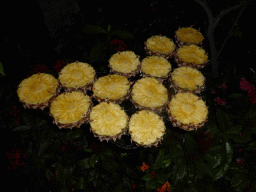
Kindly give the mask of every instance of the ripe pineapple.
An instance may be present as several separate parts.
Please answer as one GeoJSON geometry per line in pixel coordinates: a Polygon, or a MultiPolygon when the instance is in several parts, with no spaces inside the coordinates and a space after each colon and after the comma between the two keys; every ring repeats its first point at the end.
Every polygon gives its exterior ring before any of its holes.
{"type": "Polygon", "coordinates": [[[183,28],[178,27],[180,28],[175,32],[176,43],[181,46],[186,45],[195,44],[202,45],[202,42],[204,38],[201,32],[200,31],[195,29],[191,27],[183,28]]]}
{"type": "Polygon", "coordinates": [[[151,77],[146,77],[136,81],[132,88],[132,94],[131,92],[132,97],[130,99],[136,108],[143,109],[150,109],[154,111],[159,111],[161,112],[166,106],[168,102],[168,92],[165,86],[156,79],[151,77]]]}
{"type": "Polygon", "coordinates": [[[162,56],[163,57],[167,59],[169,59],[173,55],[176,48],[176,47],[173,41],[165,36],[161,36],[161,34],[158,36],[153,36],[148,39],[147,40],[144,44],[145,44],[144,50],[145,49],[147,54],[150,55],[162,56]]]}
{"type": "Polygon", "coordinates": [[[174,87],[175,95],[177,92],[181,92],[200,93],[205,87],[205,78],[202,73],[198,70],[194,68],[190,67],[179,67],[181,68],[177,68],[173,71],[169,80],[170,80],[170,88],[174,87]]]}
{"type": "Polygon", "coordinates": [[[107,65],[111,68],[110,72],[113,73],[115,73],[121,75],[123,75],[128,78],[134,76],[139,73],[140,65],[140,59],[139,61],[140,56],[136,55],[134,52],[130,51],[121,51],[123,52],[117,51],[119,52],[115,54],[111,56],[111,57],[109,60],[109,65],[107,65]]]}
{"type": "Polygon", "coordinates": [[[120,139],[122,135],[126,134],[128,127],[129,116],[126,113],[123,108],[119,107],[121,106],[112,102],[102,102],[94,107],[91,111],[90,116],[89,122],[90,124],[90,131],[92,131],[94,135],[94,137],[99,137],[100,141],[107,140],[113,139],[115,142],[118,137],[120,139]]]}
{"type": "Polygon", "coordinates": [[[96,79],[96,75],[95,71],[92,66],[89,65],[89,64],[76,61],[67,65],[60,71],[59,76],[59,80],[63,87],[65,91],[72,91],[76,90],[84,92],[86,92],[87,89],[91,90],[92,86],[96,79]]]}
{"type": "Polygon", "coordinates": [[[199,97],[192,93],[178,93],[172,97],[172,98],[168,105],[167,110],[168,115],[174,127],[178,127],[184,130],[189,131],[196,129],[196,130],[204,125],[208,118],[208,108],[203,100],[199,97]]]}
{"type": "Polygon", "coordinates": [[[132,141],[136,142],[136,145],[145,147],[157,146],[160,141],[161,144],[161,140],[162,140],[165,133],[166,128],[162,117],[149,110],[143,110],[141,111],[137,112],[131,116],[129,123],[129,127],[128,131],[131,136],[131,143],[132,141]]]}
{"type": "Polygon", "coordinates": [[[163,81],[167,79],[170,74],[172,67],[169,61],[163,57],[157,56],[148,56],[142,60],[141,65],[141,70],[140,72],[143,77],[153,77],[157,79],[162,83],[163,81]]]}
{"type": "Polygon", "coordinates": [[[208,55],[203,48],[193,44],[187,46],[186,45],[181,47],[177,49],[176,53],[174,55],[176,64],[177,62],[178,64],[178,66],[181,67],[189,66],[200,69],[204,68],[206,63],[208,62],[208,55]]]}
{"type": "Polygon", "coordinates": [[[22,81],[19,85],[17,90],[17,94],[21,103],[23,103],[24,108],[31,108],[36,109],[38,108],[42,110],[46,107],[48,107],[52,99],[56,97],[60,92],[61,88],[61,85],[55,77],[50,74],[42,73],[37,73],[22,81]]]}
{"type": "Polygon", "coordinates": [[[70,92],[66,92],[62,93],[57,97],[53,100],[50,106],[50,114],[54,119],[53,123],[54,123],[60,128],[58,129],[64,128],[68,128],[73,129],[71,128],[76,127],[80,128],[80,126],[88,121],[89,117],[88,118],[91,109],[93,106],[92,102],[90,97],[84,93],[79,91],[68,91],[70,92]]]}
{"type": "Polygon", "coordinates": [[[131,90],[130,91],[130,86],[132,83],[133,82],[130,83],[126,77],[121,75],[115,74],[111,75],[109,75],[101,77],[97,79],[93,86],[93,96],[98,102],[109,101],[119,104],[123,102],[125,100],[129,98],[131,90]]]}

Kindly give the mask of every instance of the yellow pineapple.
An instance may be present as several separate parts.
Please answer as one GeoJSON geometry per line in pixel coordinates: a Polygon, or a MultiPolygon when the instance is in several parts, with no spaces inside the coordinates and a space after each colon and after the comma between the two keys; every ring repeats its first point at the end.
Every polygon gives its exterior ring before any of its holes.
{"type": "Polygon", "coordinates": [[[195,44],[202,45],[202,40],[203,42],[204,38],[201,32],[200,31],[195,29],[191,27],[183,28],[178,27],[180,28],[175,32],[176,43],[182,46],[185,45],[195,44]]]}
{"type": "Polygon", "coordinates": [[[17,94],[21,103],[23,103],[24,108],[31,108],[36,109],[38,108],[42,110],[46,107],[48,107],[52,99],[56,97],[60,92],[61,88],[60,84],[56,78],[50,74],[42,73],[37,73],[23,80],[19,85],[17,90],[17,94]]]}
{"type": "Polygon", "coordinates": [[[134,52],[130,51],[121,51],[123,52],[117,51],[119,52],[115,54],[111,56],[111,57],[109,60],[109,65],[107,65],[111,68],[110,72],[112,73],[116,73],[117,74],[122,75],[128,78],[134,76],[139,73],[140,67],[140,62],[139,57],[141,56],[136,55],[134,52]]]}
{"type": "Polygon", "coordinates": [[[110,75],[109,75],[101,77],[97,79],[93,86],[93,96],[98,102],[109,101],[119,104],[130,97],[130,91],[131,93],[130,86],[133,83],[130,83],[127,78],[127,77],[121,75],[116,74],[110,75]]]}
{"type": "Polygon", "coordinates": [[[156,79],[151,77],[146,77],[136,81],[132,88],[132,92],[131,93],[132,97],[130,99],[136,108],[143,109],[150,109],[154,111],[159,111],[161,112],[166,106],[168,102],[168,92],[165,86],[156,79]]]}
{"type": "Polygon", "coordinates": [[[181,47],[177,49],[176,53],[174,54],[175,60],[179,67],[184,67],[189,66],[200,69],[204,68],[206,63],[210,60],[208,60],[208,55],[203,48],[193,44],[187,46],[186,45],[181,47]]]}
{"type": "Polygon", "coordinates": [[[90,120],[89,118],[90,127],[90,131],[92,131],[94,135],[94,137],[99,137],[100,141],[107,140],[113,139],[115,142],[118,137],[120,139],[122,135],[126,134],[127,133],[129,117],[121,106],[112,102],[101,102],[101,103],[93,107],[90,114],[90,120]]]}
{"type": "Polygon", "coordinates": [[[184,130],[189,131],[196,130],[204,125],[208,118],[208,108],[203,100],[199,97],[192,93],[178,93],[171,98],[171,100],[168,105],[167,110],[168,116],[172,123],[174,127],[178,127],[184,130]]]}
{"type": "Polygon", "coordinates": [[[170,74],[172,67],[169,61],[163,57],[157,56],[148,56],[142,60],[141,65],[141,69],[140,73],[142,73],[142,76],[145,77],[153,77],[159,80],[159,82],[162,82],[167,79],[170,74]]]}
{"type": "Polygon", "coordinates": [[[74,127],[78,127],[79,129],[81,125],[85,123],[89,120],[89,115],[90,111],[93,106],[92,102],[90,97],[84,93],[79,91],[68,91],[70,92],[66,92],[62,93],[57,97],[53,100],[50,106],[50,114],[54,119],[53,123],[57,125],[59,129],[63,128],[67,128],[71,129],[74,127]]]}
{"type": "Polygon", "coordinates": [[[205,78],[201,72],[195,68],[189,67],[180,67],[180,68],[173,69],[175,70],[171,73],[170,82],[170,88],[174,87],[175,94],[178,92],[184,92],[197,93],[201,93],[202,89],[203,91],[205,87],[205,78]]]}
{"type": "Polygon", "coordinates": [[[96,75],[95,71],[92,66],[89,65],[89,64],[76,61],[67,65],[60,71],[59,76],[59,80],[63,87],[65,91],[73,91],[77,90],[79,91],[86,92],[87,89],[91,90],[92,86],[96,79],[96,75]]]}
{"type": "Polygon", "coordinates": [[[166,128],[162,117],[161,117],[155,113],[149,110],[140,110],[142,111],[137,112],[131,116],[129,123],[129,127],[128,131],[131,136],[131,143],[132,141],[136,142],[136,145],[139,146],[147,147],[156,146],[160,143],[163,138],[164,133],[165,135],[166,128]]]}
{"type": "Polygon", "coordinates": [[[174,53],[176,46],[173,41],[169,38],[165,36],[161,36],[161,34],[158,36],[153,36],[148,39],[147,40],[144,44],[145,44],[144,50],[145,49],[147,54],[150,55],[162,56],[163,57],[167,59],[171,58],[174,53]]]}

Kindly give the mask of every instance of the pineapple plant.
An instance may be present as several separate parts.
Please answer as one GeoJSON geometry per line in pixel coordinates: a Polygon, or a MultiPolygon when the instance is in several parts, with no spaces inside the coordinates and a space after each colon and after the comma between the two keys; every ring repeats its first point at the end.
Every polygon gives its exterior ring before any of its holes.
{"type": "Polygon", "coordinates": [[[136,108],[143,109],[149,109],[155,111],[161,112],[166,106],[168,102],[168,92],[165,86],[156,79],[151,77],[146,77],[140,79],[136,81],[132,88],[131,96],[133,97],[129,98],[136,108]]]}
{"type": "Polygon", "coordinates": [[[168,104],[167,110],[168,116],[174,127],[178,127],[184,130],[188,131],[192,131],[201,127],[204,126],[205,122],[207,122],[208,116],[208,108],[205,103],[201,98],[196,95],[192,93],[187,92],[185,93],[178,93],[172,97],[169,103],[168,104]]]}
{"type": "Polygon", "coordinates": [[[118,51],[118,52],[114,54],[110,57],[109,62],[110,72],[113,73],[117,74],[122,75],[128,78],[136,76],[139,72],[140,68],[140,62],[139,57],[141,56],[136,55],[134,52],[130,51],[121,51],[123,52],[118,51]]]}
{"type": "Polygon", "coordinates": [[[181,68],[177,68],[171,73],[171,77],[169,78],[170,82],[170,88],[174,88],[175,94],[178,92],[183,92],[198,93],[200,94],[202,90],[206,89],[205,88],[205,84],[204,84],[206,79],[205,78],[201,72],[198,69],[190,67],[179,67],[181,68]]]}
{"type": "Polygon", "coordinates": [[[89,114],[93,106],[92,102],[90,97],[84,93],[80,91],[70,91],[68,92],[64,92],[57,96],[52,102],[50,106],[50,116],[54,118],[53,123],[57,125],[59,129],[63,128],[67,128],[71,129],[74,127],[78,127],[79,129],[81,125],[88,122],[89,118],[89,114]]]}
{"type": "Polygon", "coordinates": [[[156,146],[160,143],[163,138],[164,133],[165,135],[166,128],[162,117],[150,110],[141,110],[132,115],[129,122],[129,127],[128,131],[131,136],[131,142],[135,142],[137,146],[142,146],[146,148],[147,147],[156,146]]]}
{"type": "Polygon", "coordinates": [[[146,51],[147,55],[152,55],[161,56],[167,59],[171,58],[173,55],[176,48],[176,46],[173,41],[169,38],[165,36],[161,36],[161,34],[158,36],[153,36],[146,40],[148,41],[144,42],[145,46],[144,48],[146,51]]]}
{"type": "Polygon", "coordinates": [[[180,28],[179,26],[179,28],[175,33],[175,35],[176,43],[180,46],[193,44],[202,45],[202,40],[203,42],[204,38],[201,32],[200,31],[195,29],[191,27],[184,28],[186,27],[180,28]]]}
{"type": "Polygon", "coordinates": [[[61,84],[60,83],[55,77],[50,74],[42,73],[37,73],[21,81],[22,82],[18,85],[17,94],[20,102],[23,103],[24,108],[31,108],[36,109],[38,108],[42,110],[50,105],[51,100],[55,98],[60,92],[61,88],[61,84]]]}
{"type": "Polygon", "coordinates": [[[154,56],[148,56],[142,60],[141,64],[141,68],[140,72],[143,77],[153,77],[159,80],[161,83],[168,78],[171,72],[172,67],[169,61],[163,57],[152,55],[154,56]]]}
{"type": "Polygon", "coordinates": [[[58,78],[63,87],[65,91],[79,91],[86,92],[86,90],[91,90],[92,86],[96,79],[96,73],[92,66],[91,66],[87,63],[80,62],[76,61],[67,65],[60,71],[59,76],[58,78]]]}
{"type": "Polygon", "coordinates": [[[99,137],[100,141],[106,140],[107,142],[112,139],[113,139],[115,142],[118,137],[120,139],[122,135],[124,135],[127,133],[129,117],[121,106],[118,104],[111,102],[107,101],[109,102],[102,102],[92,108],[89,119],[90,127],[90,131],[94,133],[94,137],[99,137]]]}
{"type": "Polygon", "coordinates": [[[109,101],[119,104],[126,100],[130,97],[130,86],[132,83],[124,76],[116,74],[112,74],[114,75],[109,75],[98,78],[95,82],[93,86],[93,96],[98,102],[109,101]]]}
{"type": "Polygon", "coordinates": [[[189,45],[185,45],[177,49],[177,50],[174,55],[175,59],[175,62],[179,64],[177,65],[180,67],[190,66],[195,68],[200,69],[204,68],[206,63],[210,60],[208,60],[208,55],[203,48],[193,44],[189,45]]]}

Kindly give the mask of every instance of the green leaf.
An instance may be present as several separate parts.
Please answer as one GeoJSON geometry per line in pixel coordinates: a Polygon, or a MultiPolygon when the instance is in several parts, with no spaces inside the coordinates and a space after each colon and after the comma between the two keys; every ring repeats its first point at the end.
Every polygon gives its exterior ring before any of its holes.
{"type": "Polygon", "coordinates": [[[122,39],[134,39],[133,35],[129,32],[125,30],[114,30],[109,34],[111,35],[115,35],[122,39]]]}
{"type": "Polygon", "coordinates": [[[201,158],[198,158],[197,162],[196,160],[195,163],[197,170],[207,174],[211,177],[213,177],[212,173],[204,162],[201,158]]]}
{"type": "Polygon", "coordinates": [[[95,45],[94,46],[90,52],[89,57],[89,61],[93,61],[99,59],[101,57],[103,50],[104,43],[100,43],[100,42],[95,45]]]}
{"type": "Polygon", "coordinates": [[[78,190],[81,189],[85,189],[86,185],[86,182],[84,177],[78,177],[76,180],[75,188],[78,190]]]}
{"type": "Polygon", "coordinates": [[[90,159],[88,156],[88,158],[80,160],[77,161],[77,166],[83,169],[87,169],[91,168],[90,163],[90,159]]]}
{"type": "Polygon", "coordinates": [[[172,162],[172,160],[171,159],[167,159],[162,162],[163,166],[163,168],[167,168],[170,167],[170,166],[172,162]]]}
{"type": "Polygon", "coordinates": [[[95,155],[92,155],[90,159],[90,163],[91,167],[95,168],[94,167],[96,162],[98,162],[100,157],[98,154],[93,154],[95,155]]]}
{"type": "Polygon", "coordinates": [[[5,75],[2,63],[0,61],[0,74],[1,72],[4,76],[5,75]]]}
{"type": "Polygon", "coordinates": [[[15,131],[25,131],[30,129],[30,126],[19,126],[14,129],[12,130],[15,131]]]}
{"type": "Polygon", "coordinates": [[[207,165],[210,170],[214,170],[216,168],[220,165],[222,165],[220,164],[224,161],[223,160],[222,154],[218,154],[218,153],[213,156],[214,157],[212,161],[208,163],[207,164],[207,165]]]}
{"type": "Polygon", "coordinates": [[[245,168],[240,165],[234,162],[231,162],[229,166],[229,170],[234,173],[237,173],[242,174],[240,173],[244,173],[247,171],[244,169],[245,168]]]}
{"type": "Polygon", "coordinates": [[[54,177],[54,173],[49,169],[51,168],[46,168],[46,178],[49,180],[54,177]]]}
{"type": "Polygon", "coordinates": [[[38,156],[39,156],[47,149],[51,142],[48,140],[44,141],[44,142],[40,144],[40,149],[39,147],[38,156]]]}
{"type": "Polygon", "coordinates": [[[232,161],[233,155],[233,147],[231,143],[227,140],[224,140],[226,141],[222,143],[225,145],[226,156],[226,160],[228,164],[232,161]]]}
{"type": "Polygon", "coordinates": [[[226,131],[230,125],[230,121],[228,116],[225,112],[218,108],[217,107],[217,111],[216,113],[219,125],[220,125],[220,128],[222,133],[226,133],[226,131]]]}
{"type": "Polygon", "coordinates": [[[167,180],[168,180],[171,175],[171,171],[169,174],[164,174],[164,173],[162,170],[161,172],[157,174],[156,179],[156,181],[162,184],[165,184],[167,180]]]}
{"type": "Polygon", "coordinates": [[[240,173],[236,173],[238,174],[235,174],[232,176],[231,185],[232,188],[237,186],[243,181],[244,177],[244,175],[240,173]]]}
{"type": "Polygon", "coordinates": [[[113,160],[110,158],[106,156],[105,157],[103,161],[102,159],[102,164],[103,168],[110,172],[116,172],[116,170],[117,170],[119,166],[118,163],[117,163],[113,160]]]}
{"type": "Polygon", "coordinates": [[[238,98],[244,99],[244,95],[241,93],[232,93],[232,94],[227,97],[229,98],[233,98],[240,99],[238,98]]]}
{"type": "Polygon", "coordinates": [[[230,127],[225,134],[229,137],[231,135],[239,135],[242,129],[242,126],[241,125],[237,125],[233,127],[230,127]]]}
{"type": "Polygon", "coordinates": [[[73,141],[76,140],[80,139],[83,135],[83,130],[79,128],[77,129],[72,129],[71,131],[71,129],[66,133],[67,135],[67,140],[73,141]]]}
{"type": "Polygon", "coordinates": [[[140,179],[147,181],[152,179],[151,174],[152,173],[149,173],[145,175],[140,179]]]}
{"type": "Polygon", "coordinates": [[[146,188],[151,189],[156,189],[161,187],[161,184],[151,178],[151,180],[146,181],[146,185],[145,183],[146,188]]]}
{"type": "Polygon", "coordinates": [[[164,159],[164,157],[165,149],[161,149],[158,154],[156,158],[155,163],[157,163],[157,164],[162,162],[164,159]]]}
{"type": "Polygon", "coordinates": [[[160,163],[154,163],[149,167],[152,169],[159,169],[160,167],[160,163]]]}
{"type": "Polygon", "coordinates": [[[189,177],[192,182],[195,182],[195,177],[196,169],[194,164],[193,163],[189,163],[187,171],[187,173],[189,177]]]}
{"type": "Polygon", "coordinates": [[[248,146],[243,150],[250,151],[256,151],[256,142],[252,142],[248,144],[248,146]]]}
{"type": "Polygon", "coordinates": [[[84,149],[85,152],[92,152],[92,150],[91,149],[87,147],[87,148],[84,149]]]}
{"type": "Polygon", "coordinates": [[[107,33],[104,29],[98,26],[92,25],[88,25],[83,28],[83,32],[87,33],[88,34],[96,34],[107,33]]]}
{"type": "Polygon", "coordinates": [[[111,25],[108,25],[108,31],[109,33],[111,29],[111,25]]]}
{"type": "Polygon", "coordinates": [[[186,164],[182,166],[181,166],[177,164],[175,164],[173,168],[173,172],[175,183],[179,180],[180,180],[185,176],[187,168],[187,165],[186,164]]]}
{"type": "Polygon", "coordinates": [[[64,185],[61,189],[61,192],[69,192],[69,189],[65,186],[64,185]]]}
{"type": "Polygon", "coordinates": [[[225,175],[228,170],[229,166],[229,163],[227,163],[223,165],[218,168],[217,169],[213,171],[213,177],[214,175],[213,179],[214,181],[219,179],[225,175]]]}

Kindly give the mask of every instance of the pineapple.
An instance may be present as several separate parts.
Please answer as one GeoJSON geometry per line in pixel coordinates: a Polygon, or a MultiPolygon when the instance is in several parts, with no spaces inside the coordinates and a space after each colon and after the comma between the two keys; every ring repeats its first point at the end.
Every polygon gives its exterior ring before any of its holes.
{"type": "Polygon", "coordinates": [[[153,36],[148,39],[147,40],[144,44],[145,44],[144,50],[145,49],[147,54],[149,55],[153,55],[165,57],[167,59],[169,59],[173,55],[176,48],[176,47],[173,41],[165,36],[161,36],[161,34],[158,36],[153,36]]]}
{"type": "Polygon", "coordinates": [[[50,106],[50,116],[54,118],[54,119],[53,123],[57,125],[59,129],[63,128],[67,128],[72,129],[73,127],[77,127],[80,128],[80,126],[88,121],[89,117],[88,118],[91,109],[93,106],[92,102],[90,97],[84,93],[79,91],[68,91],[70,92],[66,92],[62,93],[57,97],[53,100],[50,106]]]}
{"type": "Polygon", "coordinates": [[[91,90],[92,86],[96,79],[96,75],[95,71],[92,66],[89,65],[89,64],[76,61],[67,65],[60,71],[59,76],[59,80],[63,87],[65,91],[74,91],[78,90],[79,91],[86,92],[87,89],[91,90]]]}
{"type": "Polygon", "coordinates": [[[180,46],[193,44],[202,45],[202,40],[203,42],[204,38],[201,32],[200,31],[195,29],[191,27],[185,28],[179,28],[175,33],[176,43],[180,46]]]}
{"type": "Polygon", "coordinates": [[[130,86],[132,83],[133,82],[130,83],[126,77],[121,75],[115,74],[111,75],[109,75],[101,77],[97,79],[93,86],[93,96],[98,102],[109,101],[119,104],[123,102],[125,100],[129,98],[131,90],[130,91],[130,86]]]}
{"type": "Polygon", "coordinates": [[[161,112],[166,106],[168,102],[168,92],[165,86],[156,79],[151,77],[146,77],[136,81],[132,88],[132,94],[131,92],[132,97],[130,99],[136,108],[143,109],[152,109],[150,110],[161,112]]]}
{"type": "Polygon", "coordinates": [[[148,56],[142,60],[141,65],[141,69],[140,73],[144,73],[141,75],[144,77],[153,77],[157,79],[162,83],[163,81],[167,79],[170,74],[172,67],[169,61],[163,57],[157,56],[148,56]]]}
{"type": "Polygon", "coordinates": [[[99,137],[100,141],[107,140],[107,143],[112,138],[115,142],[118,137],[120,139],[122,135],[124,135],[127,133],[129,117],[121,106],[112,102],[101,102],[101,103],[95,106],[92,110],[90,114],[90,120],[89,118],[90,127],[90,131],[92,131],[94,135],[94,137],[99,137]]]}
{"type": "Polygon", "coordinates": [[[176,64],[177,62],[178,64],[178,66],[181,67],[185,66],[189,66],[200,69],[204,68],[206,63],[208,62],[208,55],[203,48],[193,44],[187,46],[186,45],[181,47],[177,49],[176,53],[174,55],[176,64]]]}
{"type": "Polygon", "coordinates": [[[117,51],[119,52],[115,54],[111,56],[111,57],[109,60],[109,65],[107,65],[111,68],[110,72],[113,73],[115,73],[121,75],[123,75],[128,78],[134,76],[139,73],[140,66],[140,62],[139,57],[141,56],[137,56],[134,52],[130,51],[121,51],[123,52],[117,51]]]}
{"type": "Polygon", "coordinates": [[[198,70],[194,68],[190,67],[179,67],[181,68],[177,68],[173,71],[169,80],[170,80],[170,88],[174,87],[175,95],[177,92],[181,92],[200,93],[205,87],[205,78],[202,73],[198,70]]]}
{"type": "Polygon", "coordinates": [[[196,130],[204,125],[208,118],[208,108],[203,100],[199,97],[192,93],[178,93],[172,97],[172,98],[168,105],[167,110],[168,116],[172,123],[174,127],[178,127],[184,130],[189,131],[196,129],[196,130]]]}
{"type": "Polygon", "coordinates": [[[37,73],[22,81],[19,85],[17,90],[17,94],[21,103],[23,103],[24,108],[31,108],[36,109],[38,108],[42,110],[50,105],[51,100],[57,96],[60,92],[61,88],[61,85],[55,77],[50,74],[42,73],[37,73]]]}
{"type": "Polygon", "coordinates": [[[143,110],[141,111],[137,112],[131,116],[129,123],[129,127],[128,131],[131,136],[131,143],[132,141],[136,142],[136,145],[146,147],[157,146],[159,142],[163,139],[163,135],[165,134],[166,128],[164,123],[163,118],[156,114],[152,111],[148,110],[143,110]]]}

